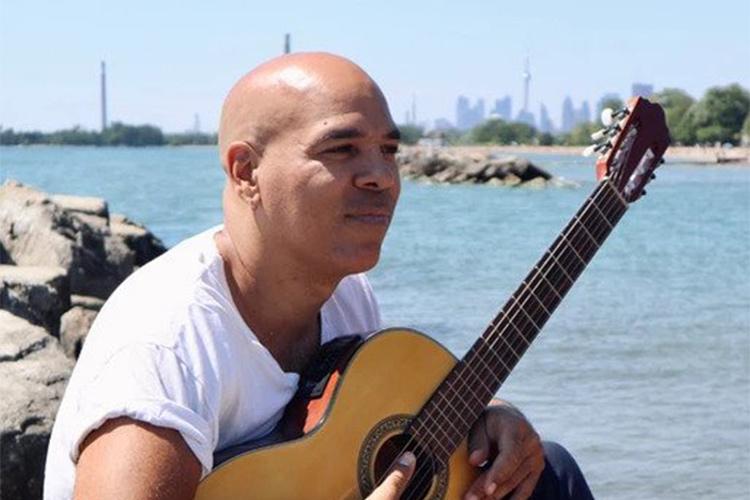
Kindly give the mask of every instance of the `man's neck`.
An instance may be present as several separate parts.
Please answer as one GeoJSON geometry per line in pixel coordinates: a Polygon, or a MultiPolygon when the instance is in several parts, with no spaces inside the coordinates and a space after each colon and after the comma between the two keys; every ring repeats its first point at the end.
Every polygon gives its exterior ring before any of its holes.
{"type": "Polygon", "coordinates": [[[233,300],[245,322],[262,344],[267,347],[285,371],[300,371],[320,343],[320,325],[319,316],[322,305],[332,294],[338,282],[333,280],[317,279],[313,272],[306,272],[298,267],[282,261],[279,255],[268,255],[242,239],[242,234],[231,234],[226,228],[215,235],[215,242],[223,260],[226,274],[233,300]],[[255,248],[254,252],[239,252],[239,248],[255,248]]]}

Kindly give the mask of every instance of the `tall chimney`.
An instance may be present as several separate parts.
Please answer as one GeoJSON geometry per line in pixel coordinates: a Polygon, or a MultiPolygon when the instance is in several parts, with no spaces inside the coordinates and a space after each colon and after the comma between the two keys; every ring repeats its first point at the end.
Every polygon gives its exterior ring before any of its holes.
{"type": "Polygon", "coordinates": [[[107,112],[106,89],[106,66],[104,61],[101,61],[101,131],[104,132],[107,127],[107,112]]]}
{"type": "Polygon", "coordinates": [[[291,52],[291,48],[290,35],[288,32],[286,35],[285,33],[285,41],[284,52],[285,54],[289,54],[291,52]]]}

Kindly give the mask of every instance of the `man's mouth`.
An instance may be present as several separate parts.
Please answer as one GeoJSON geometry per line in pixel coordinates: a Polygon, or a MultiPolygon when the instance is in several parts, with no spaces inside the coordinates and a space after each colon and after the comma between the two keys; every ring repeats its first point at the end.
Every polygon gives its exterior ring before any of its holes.
{"type": "Polygon", "coordinates": [[[370,211],[366,212],[350,214],[345,215],[346,219],[354,222],[373,225],[388,225],[391,218],[391,213],[384,211],[370,211]]]}

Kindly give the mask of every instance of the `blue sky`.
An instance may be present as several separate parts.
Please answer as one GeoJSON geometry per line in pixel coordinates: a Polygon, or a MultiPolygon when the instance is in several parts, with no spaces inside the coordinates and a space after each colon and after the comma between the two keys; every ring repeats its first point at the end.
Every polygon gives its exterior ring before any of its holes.
{"type": "Polygon", "coordinates": [[[282,52],[284,32],[292,33],[292,50],[327,50],[347,56],[359,63],[382,85],[396,120],[401,123],[415,93],[419,120],[455,119],[455,98],[460,94],[490,102],[507,94],[512,95],[515,115],[521,102],[523,58],[528,54],[531,60],[531,109],[535,114],[543,101],[558,126],[562,101],[569,94],[577,106],[585,98],[592,104],[605,92],[616,92],[625,97],[634,81],[650,82],[657,88],[680,86],[698,98],[710,86],[738,82],[750,88],[750,4],[748,0],[594,2],[503,2],[453,1],[374,2],[282,1],[264,3],[248,1],[68,1],[0,0],[0,125],[7,128],[52,130],[78,124],[86,128],[99,128],[98,62],[104,58],[108,63],[110,119],[133,123],[153,123],[171,132],[189,129],[197,112],[204,130],[215,130],[222,98],[235,80],[253,66],[282,52]]]}

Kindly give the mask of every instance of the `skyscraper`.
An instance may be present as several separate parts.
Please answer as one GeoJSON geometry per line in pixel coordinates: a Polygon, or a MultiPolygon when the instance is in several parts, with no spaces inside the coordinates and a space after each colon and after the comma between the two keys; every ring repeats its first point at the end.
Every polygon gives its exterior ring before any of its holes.
{"type": "Polygon", "coordinates": [[[107,127],[107,109],[106,86],[106,65],[104,61],[101,61],[101,73],[100,77],[101,93],[101,132],[105,131],[107,127]]]}
{"type": "Polygon", "coordinates": [[[461,130],[464,130],[470,128],[470,106],[468,98],[462,95],[457,98],[456,105],[456,127],[461,130]]]}
{"type": "Polygon", "coordinates": [[[456,107],[456,126],[458,129],[465,130],[472,128],[485,119],[485,104],[483,99],[478,99],[475,105],[471,106],[469,99],[462,95],[457,98],[456,107]]]}
{"type": "Polygon", "coordinates": [[[497,115],[497,117],[505,121],[510,121],[512,117],[512,101],[510,96],[507,94],[504,98],[495,100],[495,104],[491,114],[497,115]]]}
{"type": "Polygon", "coordinates": [[[584,100],[580,108],[576,114],[576,125],[583,123],[587,123],[591,121],[591,113],[588,101],[584,100]]]}
{"type": "Polygon", "coordinates": [[[550,133],[554,131],[554,126],[549,116],[546,106],[542,103],[540,106],[539,117],[539,131],[543,133],[550,133]]]}
{"type": "Polygon", "coordinates": [[[564,133],[570,132],[574,127],[576,123],[576,116],[572,101],[570,97],[566,96],[562,107],[561,130],[564,133]]]}

